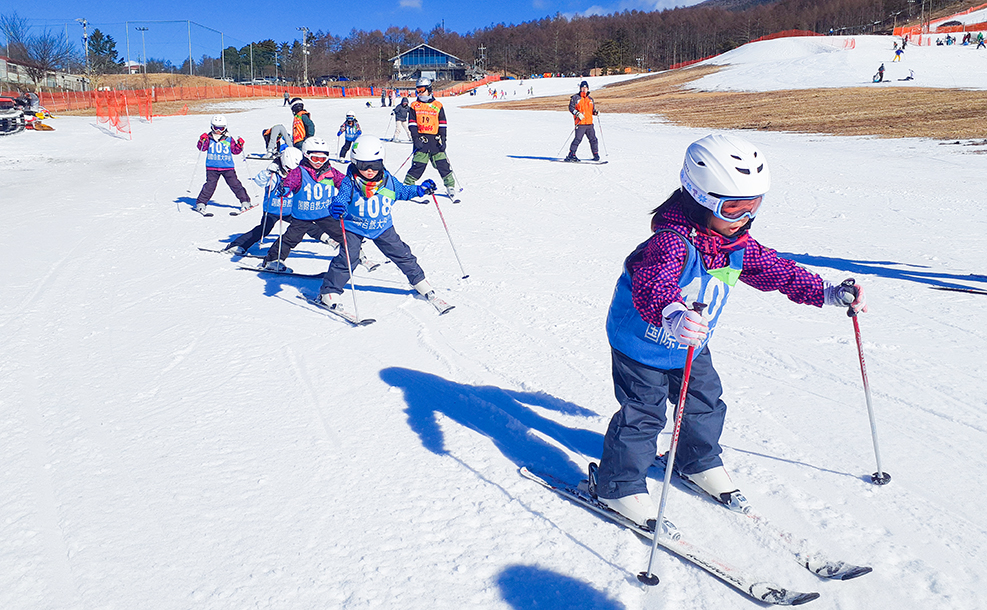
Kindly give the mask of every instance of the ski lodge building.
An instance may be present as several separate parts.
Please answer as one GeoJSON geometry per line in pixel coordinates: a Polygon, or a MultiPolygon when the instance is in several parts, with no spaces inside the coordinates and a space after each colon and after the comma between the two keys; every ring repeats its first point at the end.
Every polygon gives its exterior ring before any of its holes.
{"type": "MultiPolygon", "coordinates": [[[[7,57],[0,55],[0,90],[33,90],[35,83],[30,77],[26,66],[7,57]]],[[[87,90],[88,79],[83,76],[60,72],[48,72],[39,84],[43,87],[58,88],[67,91],[83,91],[87,90]]]]}
{"type": "Polygon", "coordinates": [[[471,67],[459,58],[423,43],[390,59],[393,64],[393,79],[402,81],[415,80],[420,77],[425,77],[434,80],[466,80],[467,71],[471,67]]]}

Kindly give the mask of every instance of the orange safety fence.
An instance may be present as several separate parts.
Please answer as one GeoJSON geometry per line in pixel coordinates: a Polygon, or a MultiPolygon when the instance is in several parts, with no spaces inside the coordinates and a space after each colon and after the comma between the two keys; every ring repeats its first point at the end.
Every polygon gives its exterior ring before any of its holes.
{"type": "Polygon", "coordinates": [[[121,133],[131,134],[129,115],[129,108],[125,95],[119,95],[120,92],[100,92],[105,94],[95,98],[98,124],[105,124],[110,127],[121,133]]]}
{"type": "MultiPolygon", "coordinates": [[[[312,87],[248,86],[230,84],[217,86],[183,87],[152,87],[148,89],[109,91],[65,92],[43,92],[38,94],[41,105],[51,112],[105,108],[109,104],[103,99],[114,95],[138,109],[140,116],[151,121],[153,103],[217,99],[281,98],[287,90],[289,97],[314,98],[365,98],[391,94],[413,96],[413,90],[377,87],[348,87],[340,85],[312,87]]],[[[487,83],[500,80],[502,76],[492,75],[481,80],[458,84],[433,94],[437,97],[460,95],[487,83]]],[[[186,106],[181,114],[189,112],[186,106]]],[[[12,92],[13,97],[20,95],[12,92]]]]}

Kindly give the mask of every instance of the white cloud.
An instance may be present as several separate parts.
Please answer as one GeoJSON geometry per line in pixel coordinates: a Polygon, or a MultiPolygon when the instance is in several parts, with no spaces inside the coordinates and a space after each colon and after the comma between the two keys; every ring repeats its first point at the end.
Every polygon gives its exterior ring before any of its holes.
{"type": "Polygon", "coordinates": [[[401,8],[421,9],[423,0],[399,0],[399,4],[401,8]]]}

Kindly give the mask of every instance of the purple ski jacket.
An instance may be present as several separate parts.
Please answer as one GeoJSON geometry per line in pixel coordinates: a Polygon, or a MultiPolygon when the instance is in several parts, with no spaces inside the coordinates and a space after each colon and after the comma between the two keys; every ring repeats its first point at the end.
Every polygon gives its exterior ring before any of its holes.
{"type": "Polygon", "coordinates": [[[694,225],[685,218],[679,205],[674,205],[652,227],[655,233],[648,242],[641,257],[630,263],[632,302],[644,320],[660,328],[663,309],[674,301],[683,302],[678,284],[687,256],[687,247],[679,238],[666,232],[670,230],[687,239],[694,245],[707,269],[715,269],[728,266],[730,252],[744,247],[743,268],[738,280],[761,291],[780,291],[793,302],[821,307],[824,303],[823,282],[819,276],[799,266],[793,261],[779,257],[775,250],[763,246],[747,233],[735,238],[727,238],[706,228],[694,225]]]}

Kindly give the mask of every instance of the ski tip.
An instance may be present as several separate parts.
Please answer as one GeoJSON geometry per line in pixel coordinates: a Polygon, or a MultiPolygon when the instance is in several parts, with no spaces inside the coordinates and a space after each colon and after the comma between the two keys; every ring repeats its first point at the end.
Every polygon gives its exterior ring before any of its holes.
{"type": "Polygon", "coordinates": [[[812,592],[810,593],[803,593],[799,594],[792,599],[790,605],[795,606],[804,604],[815,600],[819,598],[820,594],[816,592],[812,592]]]}
{"type": "Polygon", "coordinates": [[[638,580],[644,584],[648,586],[654,586],[660,583],[659,578],[655,575],[648,572],[642,572],[637,575],[638,580]]]}
{"type": "Polygon", "coordinates": [[[848,580],[862,576],[869,573],[873,571],[873,568],[866,566],[858,566],[846,571],[842,576],[841,574],[840,580],[848,580]]]}
{"type": "Polygon", "coordinates": [[[377,321],[374,319],[368,318],[367,318],[359,320],[356,324],[358,326],[367,326],[377,321]]]}

